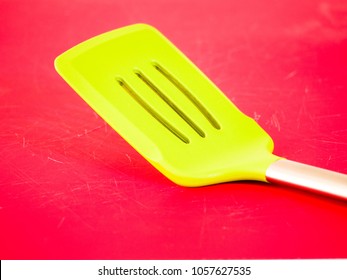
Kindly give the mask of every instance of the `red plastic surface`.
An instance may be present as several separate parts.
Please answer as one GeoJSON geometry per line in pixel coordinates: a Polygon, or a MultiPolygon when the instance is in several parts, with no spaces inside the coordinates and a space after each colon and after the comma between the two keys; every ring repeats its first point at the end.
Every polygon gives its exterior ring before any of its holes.
{"type": "Polygon", "coordinates": [[[152,24],[164,33],[213,80],[242,111],[255,118],[274,139],[276,155],[340,172],[347,173],[347,5],[345,1],[263,0],[259,1],[145,0],[110,1],[40,0],[22,1],[2,0],[0,7],[0,259],[174,259],[227,258],[231,259],[298,258],[347,258],[347,203],[287,188],[252,182],[240,182],[193,189],[178,187],[159,174],[90,109],[55,72],[53,62],[56,56],[79,42],[106,31],[137,22],[152,24]]]}

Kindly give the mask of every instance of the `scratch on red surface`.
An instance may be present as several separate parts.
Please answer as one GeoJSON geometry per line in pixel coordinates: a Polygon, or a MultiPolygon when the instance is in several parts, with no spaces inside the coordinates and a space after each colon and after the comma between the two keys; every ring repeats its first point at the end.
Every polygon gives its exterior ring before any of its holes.
{"type": "Polygon", "coordinates": [[[61,228],[66,218],[64,215],[64,218],[63,216],[57,225],[57,229],[61,228]]]}
{"type": "Polygon", "coordinates": [[[292,71],[285,76],[284,80],[288,80],[296,76],[297,74],[297,70],[293,70],[295,71],[292,71]]]}
{"type": "Polygon", "coordinates": [[[102,128],[104,128],[104,125],[99,125],[101,126],[98,126],[94,128],[87,130],[89,129],[85,129],[84,132],[85,133],[77,134],[77,137],[85,136],[86,135],[102,128]]]}
{"type": "Polygon", "coordinates": [[[279,120],[276,113],[273,113],[271,117],[271,118],[270,122],[272,126],[274,126],[279,132],[281,129],[281,128],[279,120]]]}
{"type": "Polygon", "coordinates": [[[57,163],[64,164],[64,162],[54,159],[50,157],[47,157],[47,159],[57,163]]]}

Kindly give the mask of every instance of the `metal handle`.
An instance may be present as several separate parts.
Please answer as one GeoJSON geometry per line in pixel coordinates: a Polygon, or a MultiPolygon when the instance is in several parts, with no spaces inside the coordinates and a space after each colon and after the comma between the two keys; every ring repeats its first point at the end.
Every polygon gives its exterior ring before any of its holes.
{"type": "Polygon", "coordinates": [[[269,182],[282,184],[316,192],[347,200],[347,175],[340,173],[308,165],[285,159],[280,159],[269,166],[266,172],[266,178],[269,182]]]}

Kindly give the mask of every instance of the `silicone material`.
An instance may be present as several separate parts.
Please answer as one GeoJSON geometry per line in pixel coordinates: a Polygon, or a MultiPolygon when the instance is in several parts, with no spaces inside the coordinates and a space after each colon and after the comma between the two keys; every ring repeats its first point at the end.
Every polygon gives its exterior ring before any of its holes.
{"type": "Polygon", "coordinates": [[[167,177],[178,184],[186,186],[199,186],[238,180],[253,180],[266,181],[265,174],[268,166],[280,158],[272,154],[274,142],[256,122],[239,111],[221,91],[185,56],[157,30],[150,26],[142,24],[137,24],[119,29],[97,36],[78,45],[59,56],[54,63],[58,72],[79,95],[114,129],[154,166],[167,177]]]}

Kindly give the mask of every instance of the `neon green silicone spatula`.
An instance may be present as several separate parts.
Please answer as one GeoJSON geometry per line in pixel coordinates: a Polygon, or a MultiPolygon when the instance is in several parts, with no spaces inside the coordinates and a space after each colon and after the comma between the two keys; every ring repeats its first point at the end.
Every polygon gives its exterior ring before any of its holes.
{"type": "Polygon", "coordinates": [[[55,64],[57,71],[80,96],[113,128],[155,167],[170,179],[180,185],[189,186],[200,186],[239,180],[255,180],[267,182],[277,182],[302,187],[347,199],[347,176],[342,174],[290,161],[273,155],[273,143],[271,139],[254,120],[246,116],[236,108],[212,82],[168,40],[154,28],[143,24],[135,24],[103,34],[86,41],[65,52],[56,59],[55,64]]]}

